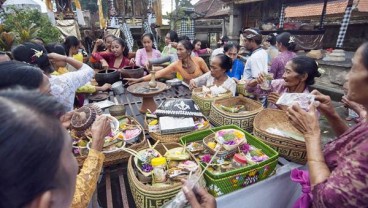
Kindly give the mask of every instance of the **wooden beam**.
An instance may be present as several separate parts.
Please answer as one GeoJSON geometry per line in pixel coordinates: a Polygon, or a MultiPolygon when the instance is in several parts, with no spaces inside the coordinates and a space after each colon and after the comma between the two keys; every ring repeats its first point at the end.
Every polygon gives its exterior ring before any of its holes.
{"type": "Polygon", "coordinates": [[[156,15],[156,24],[162,26],[162,4],[161,0],[156,0],[153,5],[154,10],[156,15]]]}
{"type": "Polygon", "coordinates": [[[328,0],[324,0],[324,3],[321,16],[320,22],[319,26],[320,24],[319,28],[322,29],[324,28],[324,20],[326,15],[326,11],[328,0]]]}

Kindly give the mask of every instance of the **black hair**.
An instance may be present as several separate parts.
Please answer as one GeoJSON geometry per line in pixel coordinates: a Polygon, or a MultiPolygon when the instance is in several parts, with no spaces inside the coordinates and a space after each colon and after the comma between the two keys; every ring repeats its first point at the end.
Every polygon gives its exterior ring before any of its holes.
{"type": "Polygon", "coordinates": [[[180,40],[179,43],[183,45],[186,50],[191,52],[193,50],[193,46],[190,41],[186,40],[180,40]]]}
{"type": "Polygon", "coordinates": [[[25,42],[27,43],[21,44],[19,45],[12,50],[12,54],[14,59],[18,61],[25,62],[34,65],[38,66],[44,73],[49,74],[53,72],[54,70],[50,63],[48,58],[46,48],[41,45],[29,42],[25,42]]]}
{"type": "Polygon", "coordinates": [[[228,36],[223,36],[221,39],[221,44],[219,45],[224,45],[225,44],[230,40],[228,36]]]}
{"type": "Polygon", "coordinates": [[[123,54],[124,57],[128,57],[129,53],[129,49],[127,45],[126,41],[121,38],[115,38],[112,42],[116,41],[121,47],[124,47],[123,54]]]}
{"type": "Polygon", "coordinates": [[[51,96],[47,96],[34,91],[16,90],[0,92],[0,106],[1,110],[0,115],[0,150],[0,207],[24,207],[34,200],[38,196],[46,191],[56,188],[62,183],[57,177],[60,167],[61,153],[65,143],[65,131],[61,125],[58,118],[64,107],[51,96]]]}
{"type": "Polygon", "coordinates": [[[67,55],[65,53],[64,47],[62,45],[56,44],[48,44],[45,46],[45,50],[46,49],[48,53],[56,53],[61,55],[65,55],[63,56],[67,55]]]}
{"type": "Polygon", "coordinates": [[[110,37],[114,39],[118,38],[114,35],[110,34],[107,35],[103,37],[103,40],[106,41],[106,39],[110,37]]]}
{"type": "Polygon", "coordinates": [[[184,35],[180,36],[178,40],[180,41],[185,40],[189,41],[190,43],[190,38],[188,36],[184,35]]]}
{"type": "Polygon", "coordinates": [[[220,59],[220,67],[227,70],[225,71],[228,72],[232,67],[233,62],[231,58],[228,56],[224,54],[219,54],[214,57],[216,57],[220,59]]]}
{"type": "Polygon", "coordinates": [[[80,43],[80,42],[77,37],[73,36],[67,36],[65,39],[64,43],[63,44],[64,50],[65,48],[65,54],[66,52],[67,56],[69,56],[70,48],[73,47],[79,47],[80,43]]]}
{"type": "Polygon", "coordinates": [[[296,72],[301,75],[307,74],[308,76],[306,80],[306,85],[313,85],[315,82],[314,78],[316,77],[320,77],[321,75],[318,70],[318,66],[316,61],[313,59],[306,56],[299,56],[292,58],[291,61],[294,67],[293,67],[296,72]]]}
{"type": "Polygon", "coordinates": [[[296,46],[296,43],[291,38],[291,34],[288,32],[284,32],[276,36],[276,42],[280,43],[287,48],[288,51],[294,51],[296,46]]]}
{"type": "Polygon", "coordinates": [[[234,43],[228,43],[224,45],[224,53],[228,52],[230,49],[235,47],[237,50],[238,52],[239,50],[239,45],[238,45],[234,43]]]}
{"type": "Polygon", "coordinates": [[[144,34],[143,34],[141,38],[142,43],[143,45],[143,39],[144,37],[148,37],[152,42],[152,48],[155,49],[156,49],[154,43],[154,37],[152,33],[146,33],[144,34]]]}
{"type": "Polygon", "coordinates": [[[362,57],[363,65],[367,70],[368,68],[368,42],[363,43],[360,47],[362,47],[362,57]]]}
{"type": "Polygon", "coordinates": [[[275,46],[276,42],[276,35],[272,33],[267,37],[267,41],[273,46],[275,46]]]}
{"type": "Polygon", "coordinates": [[[178,35],[176,31],[171,30],[166,34],[169,34],[170,37],[170,41],[173,42],[178,42],[179,40],[178,35]]]}
{"type": "Polygon", "coordinates": [[[11,61],[13,58],[13,57],[11,53],[12,52],[6,51],[0,51],[0,56],[3,55],[4,56],[8,56],[11,61]]]}
{"type": "Polygon", "coordinates": [[[0,89],[2,89],[11,88],[16,86],[20,86],[24,87],[28,89],[37,89],[41,86],[43,79],[43,72],[37,67],[33,66],[29,64],[16,61],[9,61],[5,62],[1,62],[0,65],[0,89]]]}

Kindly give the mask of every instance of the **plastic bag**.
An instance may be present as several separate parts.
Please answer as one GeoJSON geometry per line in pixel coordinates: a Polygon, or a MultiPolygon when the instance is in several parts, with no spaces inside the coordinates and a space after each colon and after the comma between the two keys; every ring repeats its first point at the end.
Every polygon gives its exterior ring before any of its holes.
{"type": "Polygon", "coordinates": [[[292,106],[294,103],[298,103],[301,108],[307,110],[310,104],[314,102],[315,98],[315,96],[311,94],[305,93],[283,93],[280,97],[276,103],[278,105],[292,106]]]}

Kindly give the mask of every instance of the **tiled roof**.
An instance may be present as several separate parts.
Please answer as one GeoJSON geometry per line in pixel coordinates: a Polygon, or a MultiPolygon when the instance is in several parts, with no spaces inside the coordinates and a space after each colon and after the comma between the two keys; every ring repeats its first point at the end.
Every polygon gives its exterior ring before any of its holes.
{"type": "Polygon", "coordinates": [[[220,0],[199,0],[194,6],[196,12],[200,13],[205,14],[205,18],[212,18],[221,16],[228,15],[229,11],[229,9],[222,9],[222,7],[224,3],[220,0]]]}
{"type": "MultiPolygon", "coordinates": [[[[302,17],[319,16],[322,14],[323,4],[323,0],[313,0],[311,1],[303,2],[292,4],[291,4],[285,8],[285,17],[302,17]]],[[[326,15],[330,15],[343,14],[345,13],[345,10],[348,3],[348,0],[332,0],[328,1],[326,11],[326,15]]],[[[357,10],[361,12],[368,12],[368,0],[355,0],[354,5],[358,4],[357,6],[357,10]]]]}
{"type": "Polygon", "coordinates": [[[194,6],[196,12],[206,14],[208,10],[209,10],[211,5],[214,0],[202,0],[198,1],[195,5],[194,3],[194,6]]]}

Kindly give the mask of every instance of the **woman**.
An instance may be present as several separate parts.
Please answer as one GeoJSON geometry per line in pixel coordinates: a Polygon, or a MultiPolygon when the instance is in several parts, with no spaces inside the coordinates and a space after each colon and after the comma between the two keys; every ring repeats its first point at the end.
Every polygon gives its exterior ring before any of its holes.
{"type": "Polygon", "coordinates": [[[50,84],[48,77],[37,67],[22,62],[14,61],[9,61],[5,62],[0,62],[0,90],[14,87],[19,86],[32,90],[37,90],[44,94],[50,94],[51,91],[50,84]]]}
{"type": "MultiPolygon", "coordinates": [[[[294,126],[302,132],[305,138],[309,171],[309,178],[311,189],[313,207],[368,207],[368,175],[366,174],[368,170],[368,128],[367,117],[357,125],[350,128],[338,114],[332,104],[330,97],[322,94],[317,91],[311,92],[316,96],[315,100],[319,101],[319,105],[311,104],[308,113],[295,105],[288,109],[288,115],[294,126]],[[329,143],[322,149],[321,140],[321,132],[317,115],[317,109],[325,116],[337,136],[335,140],[329,143]]],[[[360,46],[352,59],[352,67],[346,78],[348,83],[348,90],[347,99],[363,105],[367,110],[368,106],[368,44],[367,42],[360,46]]]]}
{"type": "Polygon", "coordinates": [[[287,32],[284,32],[279,35],[276,36],[276,45],[278,49],[280,52],[276,58],[272,61],[271,66],[269,72],[274,74],[274,79],[278,79],[282,78],[284,71],[285,66],[288,61],[296,56],[295,52],[294,52],[296,45],[294,38],[291,34],[287,32]]]}
{"type": "MultiPolygon", "coordinates": [[[[271,108],[277,108],[286,109],[286,106],[275,105],[280,96],[284,93],[309,93],[308,86],[313,85],[315,77],[320,77],[321,75],[318,71],[318,67],[316,62],[312,59],[308,57],[304,56],[300,56],[294,58],[287,62],[285,67],[285,71],[282,76],[282,79],[271,80],[271,92],[268,97],[268,101],[272,103],[271,108]]],[[[256,85],[261,84],[265,81],[265,77],[262,75],[252,81],[247,85],[251,87],[256,85]]]]}
{"type": "Polygon", "coordinates": [[[277,33],[274,33],[270,34],[265,42],[270,45],[269,46],[267,49],[268,59],[268,64],[270,67],[272,63],[275,58],[279,55],[279,51],[277,47],[276,46],[276,39],[277,33]]]}
{"type": "MultiPolygon", "coordinates": [[[[189,84],[190,80],[200,76],[205,73],[209,71],[208,67],[202,58],[196,57],[191,57],[192,49],[192,45],[188,40],[183,40],[178,42],[177,49],[177,53],[179,60],[171,64],[165,68],[161,70],[156,72],[156,78],[161,78],[165,76],[176,72],[183,77],[183,81],[189,84]]],[[[126,78],[128,84],[132,84],[145,81],[149,81],[151,78],[150,74],[138,79],[126,78]]]]}
{"type": "Polygon", "coordinates": [[[219,54],[214,57],[212,61],[211,59],[210,71],[203,75],[194,79],[190,80],[190,88],[203,87],[201,86],[213,87],[211,86],[221,87],[231,92],[232,92],[233,96],[235,96],[236,89],[236,85],[235,81],[228,76],[227,73],[231,68],[232,66],[232,59],[226,55],[222,54],[219,54]]]}
{"type": "MultiPolygon", "coordinates": [[[[63,208],[72,207],[87,207],[90,198],[75,198],[75,193],[83,193],[88,192],[92,195],[97,184],[94,184],[89,188],[93,190],[83,189],[85,190],[76,189],[79,185],[90,183],[91,176],[87,175],[78,175],[82,178],[75,179],[78,173],[78,168],[76,160],[72,153],[72,141],[67,132],[61,124],[59,118],[63,111],[63,106],[50,96],[41,95],[40,93],[29,91],[13,91],[0,91],[0,106],[2,110],[0,116],[0,158],[1,162],[0,167],[2,174],[0,174],[0,207],[28,207],[33,208],[59,207],[63,208]]],[[[90,154],[96,154],[94,149],[102,149],[104,138],[108,133],[109,123],[107,117],[99,117],[93,125],[92,129],[94,137],[90,154]]],[[[88,163],[97,163],[102,164],[104,158],[100,159],[93,159],[88,163]]],[[[96,182],[98,178],[101,168],[100,167],[98,174],[95,174],[96,182]]],[[[82,169],[81,174],[85,171],[82,169]]]]}
{"type": "Polygon", "coordinates": [[[100,47],[104,46],[104,50],[103,51],[106,52],[112,52],[111,49],[112,43],[114,39],[115,41],[116,37],[114,35],[110,34],[105,36],[104,35],[103,39],[97,39],[94,46],[92,53],[101,52],[102,52],[102,51],[98,51],[99,47],[100,47]]]}
{"type": "Polygon", "coordinates": [[[135,64],[134,63],[133,60],[129,60],[128,56],[129,54],[129,49],[128,49],[126,41],[120,38],[117,38],[112,41],[111,46],[111,51],[110,53],[104,52],[98,53],[94,53],[92,54],[93,58],[100,62],[101,62],[103,68],[111,68],[119,70],[127,66],[131,66],[135,64]]]}
{"type": "Polygon", "coordinates": [[[176,43],[180,41],[178,39],[178,35],[175,31],[171,30],[166,34],[165,39],[165,46],[161,54],[164,58],[164,56],[175,55],[176,57],[176,48],[172,47],[171,43],[176,43]]]}
{"type": "Polygon", "coordinates": [[[149,64],[149,62],[147,62],[151,59],[156,59],[161,57],[161,52],[156,49],[153,43],[154,43],[154,39],[153,34],[149,33],[146,33],[142,35],[141,40],[144,48],[137,50],[135,58],[135,62],[137,66],[145,67],[147,68],[149,64]]]}
{"type": "Polygon", "coordinates": [[[72,36],[67,36],[65,39],[64,43],[62,44],[64,48],[65,52],[65,55],[66,53],[68,57],[72,57],[77,54],[80,47],[80,41],[76,38],[78,37],[72,36]]]}
{"type": "Polygon", "coordinates": [[[210,53],[213,51],[209,48],[201,49],[201,41],[197,39],[196,38],[193,42],[193,46],[194,50],[193,51],[194,55],[198,57],[198,56],[202,54],[210,53]]]}
{"type": "Polygon", "coordinates": [[[241,60],[237,59],[238,52],[239,48],[240,47],[236,45],[231,43],[229,43],[224,46],[224,50],[225,54],[231,58],[233,62],[232,68],[227,72],[227,75],[235,80],[236,82],[242,78],[244,70],[244,64],[241,60]]]}
{"type": "Polygon", "coordinates": [[[38,66],[44,73],[49,79],[51,86],[51,93],[58,101],[64,105],[67,111],[71,111],[73,108],[74,100],[77,89],[88,83],[94,75],[94,70],[87,65],[72,58],[64,56],[59,54],[53,53],[48,54],[44,47],[33,43],[26,43],[19,45],[12,50],[13,56],[15,60],[26,62],[30,64],[38,66]],[[71,72],[58,76],[51,76],[51,74],[54,70],[49,61],[54,62],[58,62],[63,61],[79,70],[71,72]]]}

